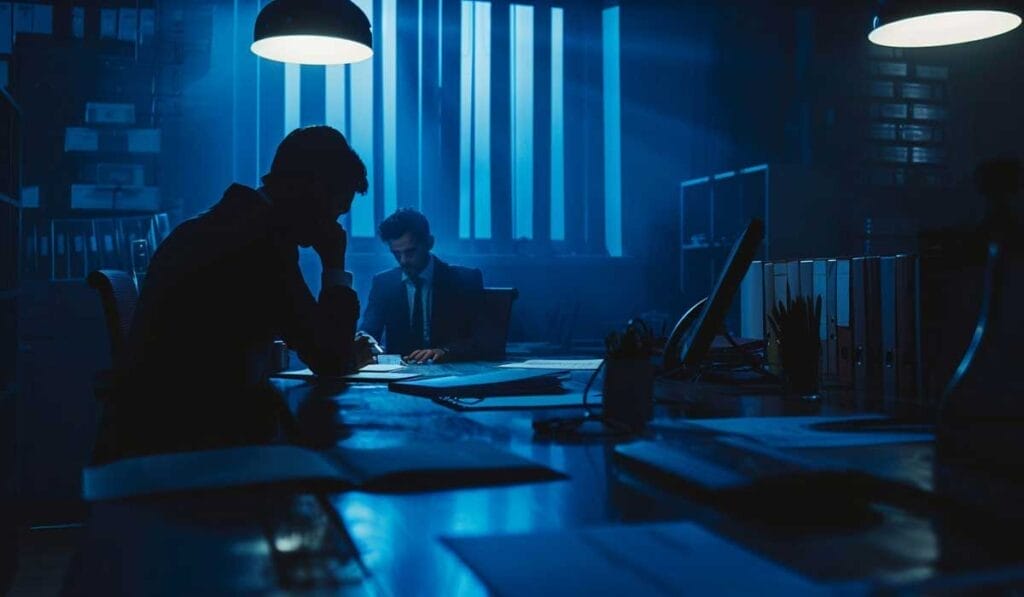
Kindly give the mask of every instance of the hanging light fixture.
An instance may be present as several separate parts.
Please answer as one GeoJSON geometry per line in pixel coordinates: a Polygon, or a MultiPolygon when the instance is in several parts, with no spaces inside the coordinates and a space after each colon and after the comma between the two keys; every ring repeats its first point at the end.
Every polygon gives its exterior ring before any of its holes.
{"type": "Polygon", "coordinates": [[[974,2],[967,0],[882,0],[879,4],[868,39],[878,45],[894,47],[931,47],[958,44],[993,37],[1013,30],[1021,24],[1020,9],[1006,1],[974,2]]]}
{"type": "Polygon", "coordinates": [[[318,65],[349,64],[368,59],[373,55],[370,23],[365,13],[350,0],[272,0],[260,12],[256,19],[251,49],[253,53],[266,59],[290,63],[318,65]]]}

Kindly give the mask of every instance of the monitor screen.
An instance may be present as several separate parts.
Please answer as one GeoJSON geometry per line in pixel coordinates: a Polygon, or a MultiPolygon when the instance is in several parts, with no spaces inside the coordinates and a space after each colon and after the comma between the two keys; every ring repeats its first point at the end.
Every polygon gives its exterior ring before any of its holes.
{"type": "Polygon", "coordinates": [[[726,261],[723,269],[711,293],[701,307],[699,307],[691,325],[680,326],[681,338],[675,331],[666,348],[666,365],[671,359],[673,365],[694,366],[699,365],[707,353],[716,334],[721,330],[728,310],[743,278],[746,274],[764,236],[764,225],[761,219],[752,218],[744,231],[735,242],[726,261]],[[673,339],[678,343],[678,351],[676,351],[673,339]]]}

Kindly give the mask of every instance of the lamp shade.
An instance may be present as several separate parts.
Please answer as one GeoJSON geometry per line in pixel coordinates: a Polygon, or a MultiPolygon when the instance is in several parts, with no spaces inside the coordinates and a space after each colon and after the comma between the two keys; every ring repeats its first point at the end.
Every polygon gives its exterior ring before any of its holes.
{"type": "Polygon", "coordinates": [[[868,38],[877,45],[893,47],[931,47],[958,44],[992,37],[1011,31],[1021,24],[1021,12],[1015,3],[997,0],[988,2],[973,2],[966,0],[884,0],[879,3],[868,38]]]}
{"type": "Polygon", "coordinates": [[[322,65],[343,64],[358,62],[369,58],[373,55],[370,23],[365,13],[349,0],[272,0],[260,12],[256,20],[251,48],[252,52],[264,58],[281,62],[322,65]]]}

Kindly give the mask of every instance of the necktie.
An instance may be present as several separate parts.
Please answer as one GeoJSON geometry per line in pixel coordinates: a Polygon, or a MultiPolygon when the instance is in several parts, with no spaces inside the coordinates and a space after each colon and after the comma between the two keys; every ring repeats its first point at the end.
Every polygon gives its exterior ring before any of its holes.
{"type": "Polygon", "coordinates": [[[413,299],[413,306],[411,328],[411,340],[413,345],[413,349],[418,349],[425,348],[424,322],[424,318],[422,294],[423,279],[417,276],[409,278],[415,288],[413,299]]]}

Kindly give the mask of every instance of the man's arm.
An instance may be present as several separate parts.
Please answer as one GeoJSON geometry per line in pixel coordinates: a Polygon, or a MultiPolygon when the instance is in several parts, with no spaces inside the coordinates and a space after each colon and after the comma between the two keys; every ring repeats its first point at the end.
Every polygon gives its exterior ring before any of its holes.
{"type": "Polygon", "coordinates": [[[360,331],[372,337],[378,342],[382,340],[385,324],[383,292],[381,276],[377,275],[373,279],[366,308],[361,322],[359,328],[360,331]]]}
{"type": "Polygon", "coordinates": [[[343,375],[356,369],[353,342],[359,311],[358,295],[342,280],[347,277],[325,269],[319,300],[315,300],[296,265],[289,273],[286,288],[285,314],[282,334],[289,347],[297,352],[301,360],[319,375],[343,375]]]}
{"type": "Polygon", "coordinates": [[[318,300],[314,300],[299,271],[296,251],[291,252],[292,260],[285,268],[286,273],[283,327],[282,331],[285,341],[314,372],[320,375],[341,375],[355,370],[361,363],[356,363],[354,344],[355,327],[359,316],[359,304],[357,295],[351,287],[351,275],[344,271],[347,234],[335,221],[325,226],[313,247],[319,256],[323,267],[321,292],[318,300]]]}

